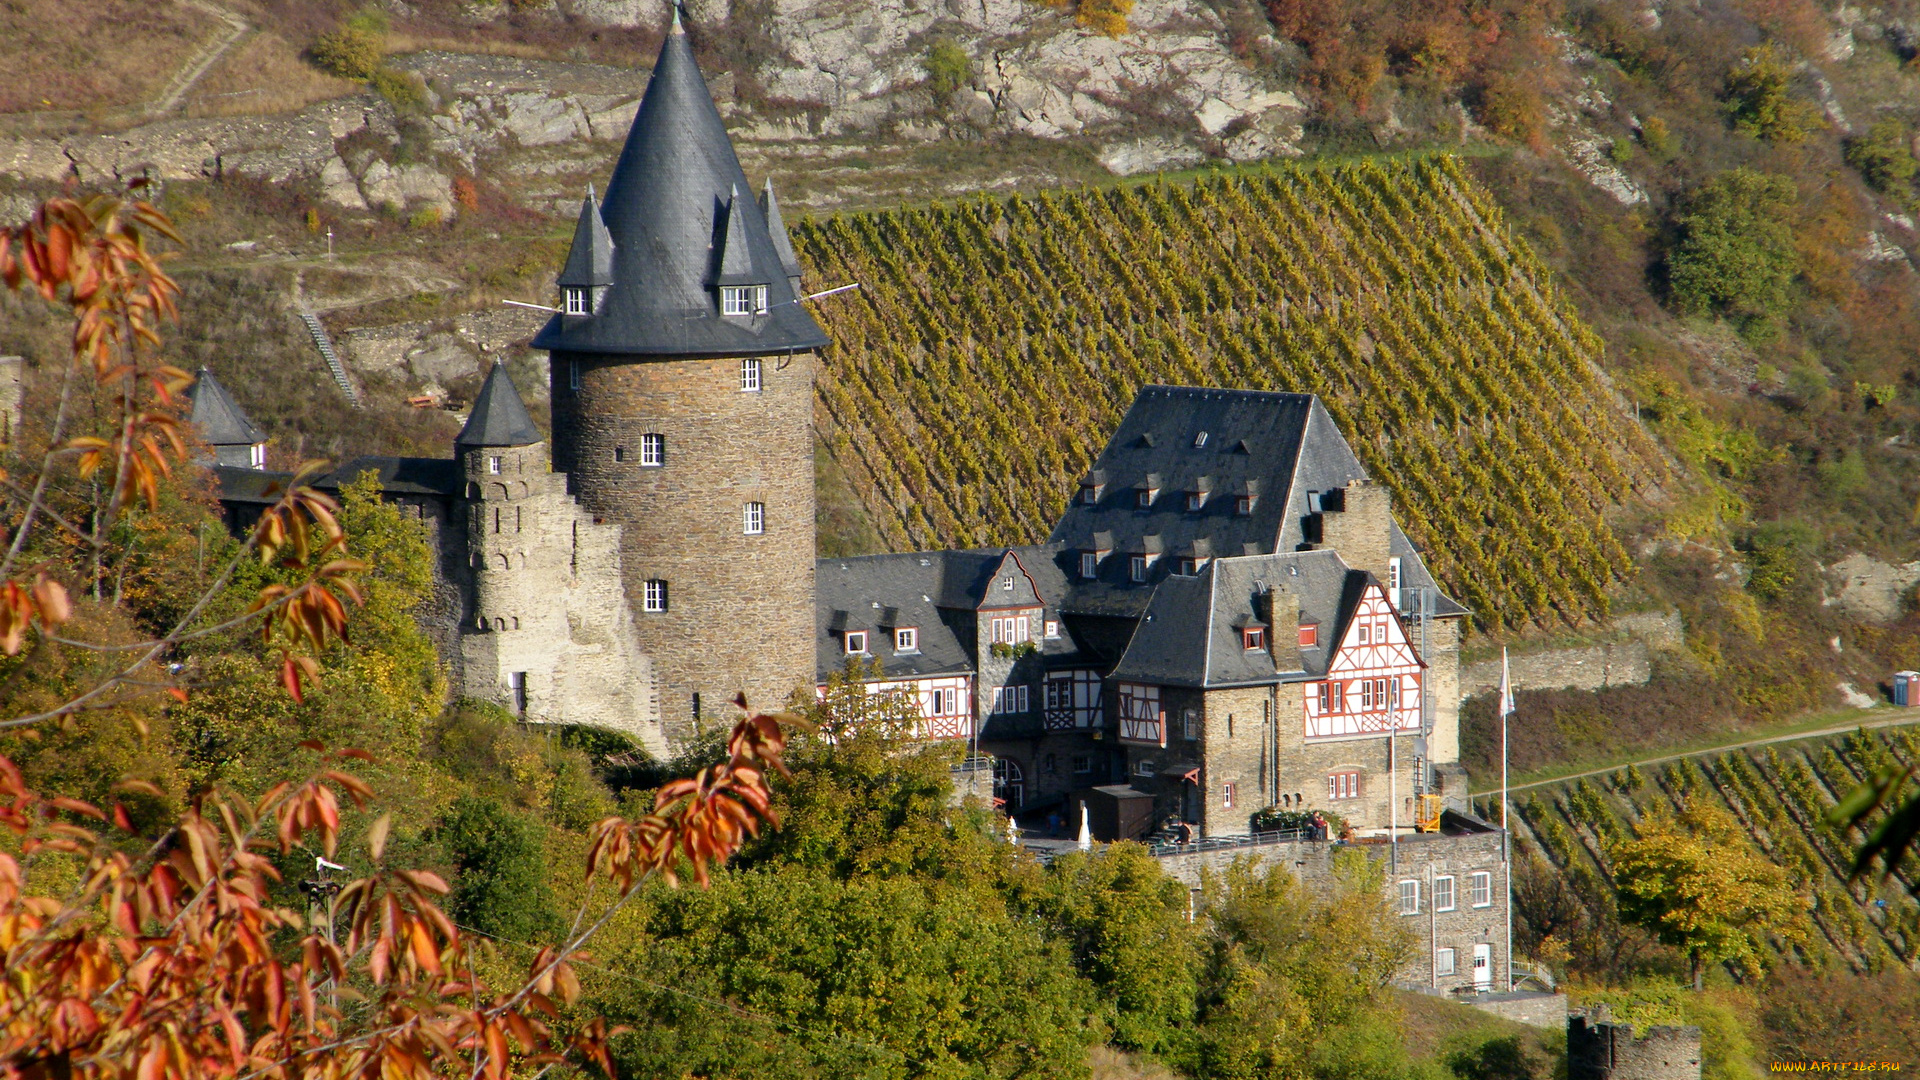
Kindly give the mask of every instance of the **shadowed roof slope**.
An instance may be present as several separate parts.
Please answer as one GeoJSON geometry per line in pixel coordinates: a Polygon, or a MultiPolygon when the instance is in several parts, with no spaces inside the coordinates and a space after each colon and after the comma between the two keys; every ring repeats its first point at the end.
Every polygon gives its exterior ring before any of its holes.
{"type": "Polygon", "coordinates": [[[201,437],[209,446],[251,445],[266,441],[266,434],[256,426],[206,367],[201,367],[198,372],[195,384],[186,392],[192,402],[190,421],[198,428],[201,437]]]}
{"type": "Polygon", "coordinates": [[[616,354],[698,356],[753,355],[824,347],[829,340],[797,301],[777,246],[738,160],[678,19],[664,40],[647,89],[605,194],[601,215],[613,243],[613,283],[603,304],[593,316],[555,316],[532,342],[535,348],[616,354]],[[730,277],[768,285],[766,314],[748,316],[721,316],[715,285],[723,257],[730,277]]]}
{"type": "Polygon", "coordinates": [[[590,184],[576,224],[576,230],[571,249],[557,281],[562,287],[590,287],[608,285],[612,280],[612,239],[602,219],[593,190],[590,184]]]}
{"type": "Polygon", "coordinates": [[[521,446],[539,442],[542,438],[503,363],[497,360],[488,375],[467,421],[455,441],[456,447],[477,446],[521,446]]]}

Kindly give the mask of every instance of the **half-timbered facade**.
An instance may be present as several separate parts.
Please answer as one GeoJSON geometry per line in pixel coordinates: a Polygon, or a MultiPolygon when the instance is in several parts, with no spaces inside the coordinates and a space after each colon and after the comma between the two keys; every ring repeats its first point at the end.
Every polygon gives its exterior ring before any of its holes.
{"type": "Polygon", "coordinates": [[[966,738],[995,760],[996,792],[1006,810],[1042,819],[1054,808],[1070,813],[1078,793],[1121,782],[1155,797],[1157,823],[1184,819],[1208,834],[1245,833],[1253,814],[1266,807],[1331,810],[1362,831],[1413,821],[1417,794],[1465,795],[1457,760],[1457,622],[1465,610],[1438,592],[1419,552],[1393,521],[1386,489],[1372,483],[1320,403],[1309,395],[1150,387],[1142,393],[1080,486],[1048,544],[1003,549],[921,552],[818,562],[820,679],[855,661],[880,668],[868,676],[874,689],[913,688],[932,737],[966,738]],[[950,699],[933,689],[963,681],[971,711],[964,717],[938,712],[950,699]],[[897,647],[900,628],[911,626],[911,652],[897,647]]]}

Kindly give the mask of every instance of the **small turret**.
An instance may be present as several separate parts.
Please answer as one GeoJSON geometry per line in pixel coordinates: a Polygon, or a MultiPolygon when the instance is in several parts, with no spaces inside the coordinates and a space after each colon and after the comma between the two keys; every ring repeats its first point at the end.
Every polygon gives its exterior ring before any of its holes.
{"type": "Polygon", "coordinates": [[[598,309],[606,288],[613,280],[613,241],[601,215],[593,188],[590,184],[578,218],[571,250],[556,282],[563,291],[563,313],[574,316],[590,315],[598,309]]]}
{"type": "Polygon", "coordinates": [[[496,360],[483,385],[468,419],[455,441],[456,450],[461,452],[476,447],[516,447],[541,442],[542,438],[502,361],[496,360]]]}
{"type": "Polygon", "coordinates": [[[194,386],[187,393],[192,403],[190,419],[202,438],[214,451],[214,464],[224,466],[265,470],[266,434],[256,426],[206,367],[200,367],[194,386]]]}

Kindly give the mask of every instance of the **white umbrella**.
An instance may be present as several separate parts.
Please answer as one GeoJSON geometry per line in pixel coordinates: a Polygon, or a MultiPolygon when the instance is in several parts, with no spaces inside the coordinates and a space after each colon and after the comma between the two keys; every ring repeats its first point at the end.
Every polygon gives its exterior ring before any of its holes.
{"type": "Polygon", "coordinates": [[[1077,841],[1077,847],[1081,850],[1090,850],[1092,844],[1087,806],[1083,801],[1080,805],[1080,823],[1077,841]]]}

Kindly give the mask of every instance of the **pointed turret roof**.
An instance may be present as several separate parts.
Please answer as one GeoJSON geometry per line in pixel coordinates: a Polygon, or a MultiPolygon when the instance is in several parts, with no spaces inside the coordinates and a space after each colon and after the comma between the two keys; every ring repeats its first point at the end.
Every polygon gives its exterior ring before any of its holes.
{"type": "Polygon", "coordinates": [[[226,446],[251,445],[266,441],[266,434],[255,425],[208,369],[202,366],[197,373],[196,383],[186,392],[192,402],[191,421],[198,429],[203,440],[210,446],[226,446]]]}
{"type": "Polygon", "coordinates": [[[590,287],[610,284],[612,280],[613,243],[603,219],[590,184],[577,221],[572,247],[557,281],[563,287],[590,287]]]}
{"type": "Polygon", "coordinates": [[[521,446],[541,441],[542,437],[534,425],[522,399],[503,362],[496,360],[483,385],[468,419],[455,441],[456,447],[521,446]]]}
{"type": "Polygon", "coordinates": [[[788,276],[792,278],[799,278],[802,272],[788,235],[770,177],[765,182],[760,204],[777,254],[788,276]]]}
{"type": "Polygon", "coordinates": [[[677,25],[665,37],[643,99],[612,176],[600,214],[613,244],[612,283],[596,315],[553,318],[533,341],[536,348],[634,355],[677,356],[757,355],[826,346],[828,338],[795,298],[786,267],[761,209],[751,197],[734,198],[751,190],[687,39],[677,25]],[[768,285],[768,313],[749,317],[720,315],[715,279],[722,258],[754,284],[768,285]]]}

